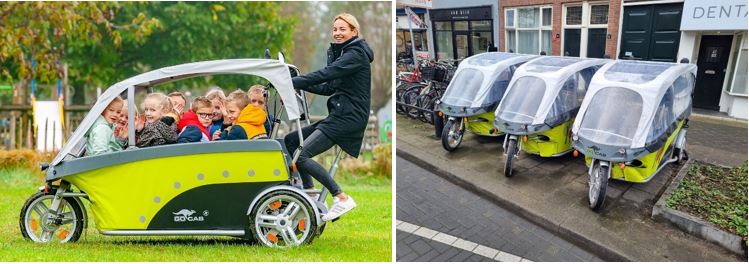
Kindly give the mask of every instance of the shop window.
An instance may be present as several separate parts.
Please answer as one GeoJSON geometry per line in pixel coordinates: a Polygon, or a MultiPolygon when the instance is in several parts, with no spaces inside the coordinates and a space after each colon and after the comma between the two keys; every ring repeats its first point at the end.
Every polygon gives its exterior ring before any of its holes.
{"type": "Polygon", "coordinates": [[[736,66],[735,76],[732,88],[732,93],[742,95],[747,95],[747,49],[743,48],[739,53],[738,58],[738,62],[736,66]]]}
{"type": "Polygon", "coordinates": [[[734,51],[734,57],[731,63],[735,69],[733,70],[733,74],[728,75],[729,80],[728,82],[729,86],[728,89],[731,94],[747,96],[747,46],[746,39],[745,35],[734,35],[738,37],[735,45],[736,49],[734,51]]]}
{"type": "Polygon", "coordinates": [[[457,30],[462,30],[467,31],[468,29],[468,21],[455,21],[454,24],[454,30],[459,31],[457,30]]]}

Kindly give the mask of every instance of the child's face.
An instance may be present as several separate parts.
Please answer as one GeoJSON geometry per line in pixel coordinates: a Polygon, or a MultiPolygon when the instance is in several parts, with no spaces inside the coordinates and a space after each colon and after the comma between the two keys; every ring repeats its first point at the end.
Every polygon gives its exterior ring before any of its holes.
{"type": "Polygon", "coordinates": [[[105,119],[107,123],[112,124],[118,122],[120,118],[121,111],[123,106],[123,102],[111,102],[107,107],[102,113],[102,115],[105,119]]]}
{"type": "Polygon", "coordinates": [[[121,111],[120,116],[119,114],[119,119],[117,123],[118,124],[121,126],[125,126],[127,125],[128,117],[128,107],[126,106],[124,106],[121,111]]]}
{"type": "Polygon", "coordinates": [[[173,104],[174,110],[178,113],[183,113],[184,107],[186,102],[179,96],[172,96],[170,98],[173,104]]]}
{"type": "Polygon", "coordinates": [[[220,104],[222,103],[220,99],[218,98],[211,100],[213,107],[213,109],[214,115],[212,120],[215,121],[221,120],[223,117],[223,115],[221,111],[220,104]]]}
{"type": "Polygon", "coordinates": [[[241,109],[233,102],[228,102],[226,105],[227,116],[225,117],[232,123],[230,124],[235,124],[238,116],[242,109],[241,109]]]}
{"type": "Polygon", "coordinates": [[[149,98],[144,101],[144,111],[146,119],[146,122],[150,123],[154,122],[158,120],[162,117],[162,113],[160,108],[160,104],[158,102],[155,98],[149,98]]]}
{"type": "Polygon", "coordinates": [[[257,93],[253,93],[251,94],[250,95],[250,103],[255,106],[261,109],[265,109],[265,107],[266,103],[265,98],[262,94],[257,93]]]}
{"type": "Polygon", "coordinates": [[[209,107],[202,107],[197,109],[196,113],[198,117],[199,122],[205,127],[209,127],[213,121],[212,118],[214,114],[213,108],[209,107]]]}

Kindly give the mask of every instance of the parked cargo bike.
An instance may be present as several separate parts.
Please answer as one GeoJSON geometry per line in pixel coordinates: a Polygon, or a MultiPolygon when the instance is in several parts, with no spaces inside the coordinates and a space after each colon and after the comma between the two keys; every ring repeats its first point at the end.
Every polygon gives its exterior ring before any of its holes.
{"type": "MultiPolygon", "coordinates": [[[[308,243],[322,232],[325,222],[321,221],[321,215],[327,212],[324,190],[316,201],[299,187],[290,183],[298,178],[291,166],[297,157],[284,148],[283,140],[267,139],[176,144],[139,148],[135,147],[134,122],[136,93],[146,91],[152,86],[194,77],[224,74],[253,75],[265,78],[276,91],[270,95],[280,97],[287,117],[301,128],[300,117],[307,113],[304,93],[293,90],[290,69],[296,74],[295,68],[281,60],[263,59],[243,59],[196,62],[159,69],[124,80],[110,87],[102,94],[63,148],[46,169],[45,185],[27,200],[21,211],[20,226],[23,236],[36,242],[72,242],[78,240],[88,222],[87,216],[82,199],[88,199],[96,220],[96,228],[104,235],[211,235],[243,237],[258,241],[267,246],[288,247],[308,243]],[[128,107],[129,147],[121,151],[91,156],[85,156],[85,135],[96,119],[113,99],[126,94],[128,107]]],[[[330,173],[335,174],[335,164],[330,173]]]]}
{"type": "Polygon", "coordinates": [[[596,210],[603,208],[608,179],[613,179],[639,183],[647,182],[665,166],[670,163],[686,159],[686,138],[688,117],[691,113],[691,105],[697,67],[693,64],[623,61],[614,61],[603,66],[594,76],[587,95],[581,106],[579,114],[572,127],[573,139],[573,147],[584,154],[588,166],[589,202],[591,209],[596,210]]]}
{"type": "Polygon", "coordinates": [[[490,136],[501,136],[492,124],[495,109],[499,103],[517,67],[526,62],[539,56],[497,52],[489,52],[472,56],[462,61],[459,66],[445,93],[439,103],[439,110],[447,117],[441,135],[442,145],[448,151],[453,151],[459,147],[466,129],[479,135],[490,136]]]}
{"type": "Polygon", "coordinates": [[[588,88],[591,79],[596,70],[609,60],[595,59],[586,59],[567,57],[542,57],[528,62],[518,68],[502,101],[496,110],[494,124],[499,130],[507,134],[503,145],[506,156],[504,167],[504,176],[512,177],[512,163],[521,149],[527,153],[547,157],[561,156],[572,151],[572,141],[570,128],[588,88]]]}

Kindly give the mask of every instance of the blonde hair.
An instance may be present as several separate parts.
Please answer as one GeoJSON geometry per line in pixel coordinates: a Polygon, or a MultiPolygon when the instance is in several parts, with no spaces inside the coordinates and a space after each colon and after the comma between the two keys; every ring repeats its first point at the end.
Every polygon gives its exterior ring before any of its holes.
{"type": "Polygon", "coordinates": [[[198,108],[207,107],[212,108],[212,102],[206,97],[203,96],[199,96],[195,98],[191,104],[191,110],[196,113],[198,108]]]}
{"type": "Polygon", "coordinates": [[[225,101],[226,99],[226,97],[223,91],[220,87],[214,87],[208,91],[205,96],[208,100],[220,99],[221,101],[225,101]]]}
{"type": "Polygon", "coordinates": [[[247,95],[250,96],[254,94],[258,94],[264,97],[265,92],[266,88],[265,86],[258,84],[257,84],[250,87],[247,92],[247,95]]]}
{"type": "Polygon", "coordinates": [[[168,97],[172,98],[170,97],[181,97],[183,101],[187,102],[186,98],[184,94],[178,91],[174,91],[176,92],[169,93],[168,96],[168,97]]]}
{"type": "Polygon", "coordinates": [[[107,108],[108,108],[114,104],[115,103],[122,103],[124,106],[124,101],[120,96],[116,96],[107,106],[107,108]]]}
{"type": "Polygon", "coordinates": [[[334,18],[333,22],[334,24],[336,20],[340,19],[347,23],[351,29],[352,31],[356,31],[356,36],[357,36],[361,35],[360,26],[356,18],[352,15],[348,13],[340,13],[334,18]]]}
{"type": "Polygon", "coordinates": [[[226,100],[226,103],[235,103],[240,110],[244,109],[249,103],[249,99],[247,94],[241,90],[237,90],[229,94],[226,100]]]}
{"type": "Polygon", "coordinates": [[[162,114],[166,114],[172,111],[174,111],[173,106],[169,97],[163,93],[157,92],[149,94],[145,97],[144,101],[140,107],[145,108],[145,100],[152,99],[153,99],[157,100],[159,108],[161,108],[159,110],[162,114]]]}

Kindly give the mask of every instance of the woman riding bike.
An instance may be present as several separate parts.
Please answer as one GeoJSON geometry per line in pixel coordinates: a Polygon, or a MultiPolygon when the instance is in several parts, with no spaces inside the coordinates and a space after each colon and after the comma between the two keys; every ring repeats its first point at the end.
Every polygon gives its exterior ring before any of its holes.
{"type": "MultiPolygon", "coordinates": [[[[360,26],[355,17],[343,12],[334,18],[332,36],[333,42],[328,50],[327,66],[320,70],[293,78],[294,88],[330,97],[327,102],[329,115],[324,119],[301,129],[305,139],[296,163],[305,189],[314,189],[312,176],[325,186],[334,197],[334,202],[328,213],[322,217],[323,222],[336,219],[356,206],[354,200],[343,191],[323,167],[312,159],[314,157],[336,145],[340,146],[345,152],[354,157],[358,157],[370,112],[371,63],[374,55],[365,40],[360,37],[360,26]]],[[[299,147],[298,130],[285,136],[285,142],[288,150],[293,151],[299,147]]]]}

